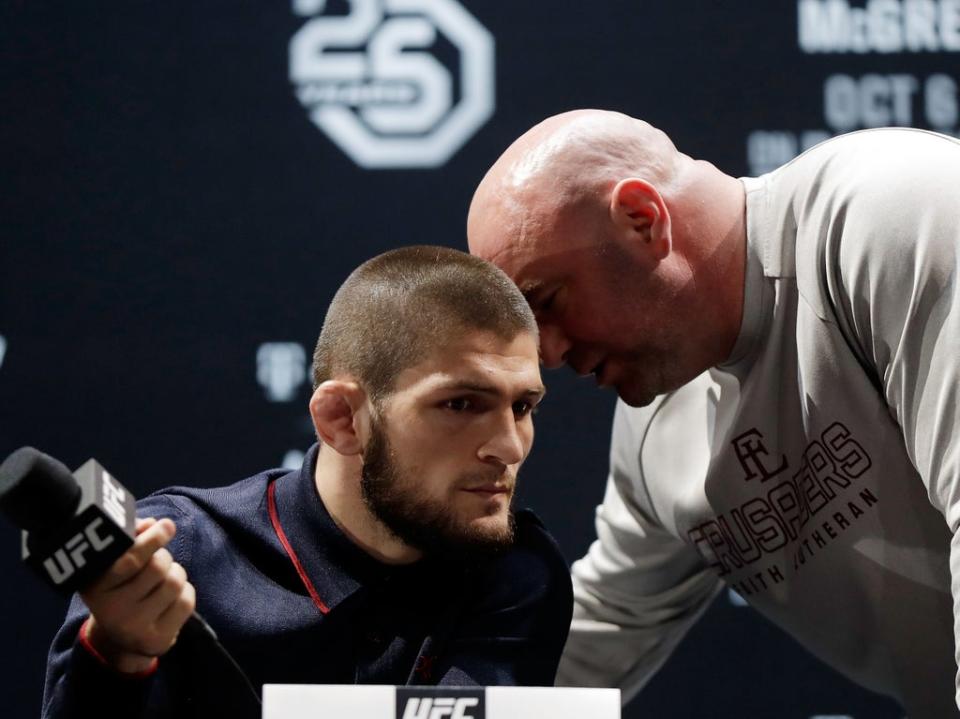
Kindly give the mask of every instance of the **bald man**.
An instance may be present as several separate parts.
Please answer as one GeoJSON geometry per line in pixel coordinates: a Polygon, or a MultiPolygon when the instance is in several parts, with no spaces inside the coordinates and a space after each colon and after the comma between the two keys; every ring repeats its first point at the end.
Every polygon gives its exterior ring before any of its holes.
{"type": "Polygon", "coordinates": [[[956,609],[960,588],[960,408],[960,293],[956,284],[960,238],[960,142],[932,132],[898,129],[864,131],[828,141],[764,177],[737,179],[678,151],[664,133],[639,120],[611,112],[579,111],[549,118],[518,139],[492,167],[475,193],[468,220],[470,251],[497,263],[523,290],[539,321],[542,361],[548,366],[567,365],[618,392],[609,481],[597,518],[598,540],[573,569],[576,604],[572,631],[561,666],[561,683],[621,686],[628,700],[656,671],[723,584],[730,586],[822,660],[866,687],[898,698],[912,718],[956,716],[956,609]]]}

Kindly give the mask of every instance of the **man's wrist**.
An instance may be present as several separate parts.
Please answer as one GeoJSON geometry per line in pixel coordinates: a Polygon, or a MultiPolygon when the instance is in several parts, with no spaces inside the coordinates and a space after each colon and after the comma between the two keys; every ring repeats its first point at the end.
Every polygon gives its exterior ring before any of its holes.
{"type": "Polygon", "coordinates": [[[156,670],[158,663],[158,658],[139,654],[127,651],[116,645],[110,637],[106,635],[93,616],[89,616],[81,627],[79,634],[79,640],[84,649],[102,664],[120,673],[134,677],[145,677],[150,675],[156,670]]]}

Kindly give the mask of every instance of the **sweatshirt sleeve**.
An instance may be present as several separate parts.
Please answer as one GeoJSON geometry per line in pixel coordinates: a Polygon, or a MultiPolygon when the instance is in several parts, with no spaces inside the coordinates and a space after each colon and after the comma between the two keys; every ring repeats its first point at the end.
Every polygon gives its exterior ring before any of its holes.
{"type": "MultiPolygon", "coordinates": [[[[846,228],[839,252],[839,276],[830,278],[835,284],[834,297],[846,329],[902,432],[906,452],[924,483],[931,503],[942,513],[952,537],[950,552],[951,587],[954,605],[955,647],[960,647],[960,411],[960,291],[957,284],[960,231],[960,144],[944,137],[909,158],[891,158],[884,174],[859,186],[847,209],[846,228]]],[[[956,699],[960,703],[960,681],[958,677],[956,699]]]]}
{"type": "Polygon", "coordinates": [[[98,659],[83,646],[79,638],[80,628],[90,613],[76,594],[70,604],[65,622],[56,636],[49,653],[43,711],[43,718],[57,719],[80,718],[94,715],[105,717],[138,717],[142,715],[153,680],[151,676],[123,675],[101,664],[98,659]]]}
{"type": "MultiPolygon", "coordinates": [[[[670,412],[672,421],[685,422],[695,414],[697,422],[705,410],[706,392],[703,382],[696,381],[645,409],[632,409],[618,402],[614,420],[610,467],[605,495],[596,515],[597,538],[585,556],[573,565],[574,609],[572,625],[559,670],[558,684],[576,686],[620,686],[624,703],[634,696],[660,667],[719,590],[720,582],[691,547],[670,533],[658,519],[646,485],[657,478],[645,476],[645,468],[656,474],[656,466],[644,467],[640,457],[647,426],[662,412],[670,412]]],[[[706,456],[687,464],[691,471],[706,470],[706,456]]],[[[665,453],[687,449],[675,446],[662,448],[665,453]]]]}

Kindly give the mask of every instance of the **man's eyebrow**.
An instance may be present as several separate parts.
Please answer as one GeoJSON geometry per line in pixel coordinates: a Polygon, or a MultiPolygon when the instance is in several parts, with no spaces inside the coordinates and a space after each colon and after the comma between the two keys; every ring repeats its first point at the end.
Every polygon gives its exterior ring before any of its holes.
{"type": "MultiPolygon", "coordinates": [[[[454,381],[442,384],[437,388],[440,390],[453,390],[468,391],[483,394],[499,395],[502,394],[500,389],[493,385],[471,381],[454,381]]],[[[542,398],[546,393],[546,388],[542,385],[528,388],[520,392],[521,396],[542,398]]]]}
{"type": "Polygon", "coordinates": [[[536,280],[521,283],[519,286],[521,293],[527,301],[528,303],[532,305],[532,301],[537,294],[541,291],[544,285],[543,281],[536,280]]]}

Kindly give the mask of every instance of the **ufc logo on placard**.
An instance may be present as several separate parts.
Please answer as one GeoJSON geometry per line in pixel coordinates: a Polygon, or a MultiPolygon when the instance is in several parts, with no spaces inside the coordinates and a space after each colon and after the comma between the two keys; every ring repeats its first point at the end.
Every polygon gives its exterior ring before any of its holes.
{"type": "Polygon", "coordinates": [[[112,544],[114,540],[114,536],[101,537],[96,530],[103,524],[103,519],[99,517],[89,523],[82,533],[78,533],[69,539],[62,548],[56,550],[53,555],[44,561],[43,565],[54,584],[60,585],[68,579],[78,570],[87,565],[86,554],[91,548],[98,553],[112,544]]]}
{"type": "Polygon", "coordinates": [[[467,712],[479,705],[479,699],[475,697],[439,697],[435,698],[429,697],[411,697],[407,701],[402,719],[480,719],[477,715],[467,712]]]}
{"type": "Polygon", "coordinates": [[[396,719],[485,719],[485,691],[480,688],[436,687],[396,687],[396,696],[395,715],[396,719]]]}

